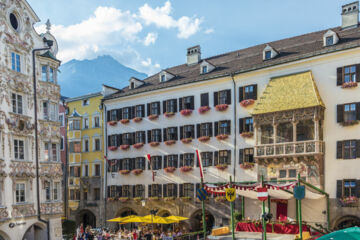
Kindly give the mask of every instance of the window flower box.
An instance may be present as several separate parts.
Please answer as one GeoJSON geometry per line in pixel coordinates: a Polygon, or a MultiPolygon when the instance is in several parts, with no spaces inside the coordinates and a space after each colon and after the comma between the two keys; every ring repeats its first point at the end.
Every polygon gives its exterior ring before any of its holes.
{"type": "Polygon", "coordinates": [[[217,140],[224,140],[228,138],[229,136],[226,134],[220,134],[216,136],[217,140]]]}
{"type": "Polygon", "coordinates": [[[227,170],[228,165],[226,164],[219,164],[215,166],[217,167],[216,168],[219,170],[224,171],[226,168],[227,170]]]}
{"type": "Polygon", "coordinates": [[[242,107],[246,107],[254,104],[255,102],[255,100],[251,99],[247,99],[242,101],[241,100],[240,104],[242,107]]]}
{"type": "Polygon", "coordinates": [[[176,114],[173,112],[165,112],[164,115],[165,117],[170,118],[168,117],[172,117],[176,114]]]}
{"type": "Polygon", "coordinates": [[[249,138],[253,137],[253,132],[243,132],[239,135],[241,135],[241,137],[245,138],[249,138]]]}
{"type": "Polygon", "coordinates": [[[108,123],[110,126],[114,126],[117,125],[117,121],[108,121],[108,123]]]}
{"type": "Polygon", "coordinates": [[[109,202],[112,202],[117,200],[118,199],[114,197],[111,197],[107,198],[108,203],[109,202]]]}
{"type": "Polygon", "coordinates": [[[186,196],[182,197],[181,198],[182,201],[187,201],[188,202],[192,200],[192,197],[186,196]]]}
{"type": "Polygon", "coordinates": [[[205,113],[211,109],[209,106],[203,106],[199,108],[198,111],[200,114],[204,114],[205,113]]]}
{"type": "Polygon", "coordinates": [[[254,163],[251,163],[245,162],[241,164],[240,163],[240,168],[244,169],[245,170],[254,168],[254,163]]]}
{"type": "Polygon", "coordinates": [[[153,201],[157,201],[160,200],[160,197],[154,196],[156,197],[149,197],[149,200],[153,201]]]}
{"type": "Polygon", "coordinates": [[[160,145],[160,143],[158,142],[151,142],[149,143],[151,147],[156,147],[160,145]]]}
{"type": "Polygon", "coordinates": [[[224,196],[219,196],[215,197],[215,202],[219,203],[223,203],[226,202],[226,197],[224,196]]]}
{"type": "Polygon", "coordinates": [[[132,199],[136,202],[140,202],[144,200],[144,198],[142,197],[136,197],[132,199]]]}
{"type": "Polygon", "coordinates": [[[167,173],[172,173],[177,169],[174,167],[167,167],[163,169],[165,170],[164,171],[167,173]]]}
{"type": "Polygon", "coordinates": [[[143,174],[143,170],[141,169],[135,169],[131,171],[133,172],[132,173],[137,176],[141,174],[142,172],[143,174]]]}
{"type": "Polygon", "coordinates": [[[123,119],[119,121],[121,122],[119,123],[126,124],[127,124],[131,121],[128,119],[123,119]]]}
{"type": "Polygon", "coordinates": [[[137,123],[142,121],[142,117],[135,117],[134,119],[133,117],[133,122],[136,122],[137,123]]]}
{"type": "Polygon", "coordinates": [[[130,170],[119,170],[119,173],[123,175],[128,175],[130,172],[130,170]]]}
{"type": "Polygon", "coordinates": [[[154,120],[158,118],[158,115],[149,115],[148,118],[150,120],[154,120]]]}
{"type": "Polygon", "coordinates": [[[358,83],[356,82],[345,82],[347,83],[343,83],[341,87],[344,88],[353,88],[358,86],[358,83]]]}
{"type": "Polygon", "coordinates": [[[192,114],[192,110],[190,109],[184,109],[180,111],[180,114],[184,116],[188,116],[192,114]]]}
{"type": "Polygon", "coordinates": [[[219,104],[215,106],[215,109],[218,111],[224,111],[228,109],[228,104],[219,104]]]}
{"type": "Polygon", "coordinates": [[[180,167],[180,171],[183,172],[187,172],[192,171],[193,167],[189,166],[182,166],[184,167],[180,167]]]}
{"type": "Polygon", "coordinates": [[[203,137],[199,137],[198,140],[202,142],[206,142],[210,140],[210,136],[201,136],[203,137]]]}
{"type": "Polygon", "coordinates": [[[192,142],[192,138],[183,138],[185,139],[181,139],[182,143],[187,144],[192,142]]]}
{"type": "Polygon", "coordinates": [[[172,145],[176,143],[176,141],[174,140],[169,140],[165,141],[165,144],[168,145],[172,145]]]}
{"type": "Polygon", "coordinates": [[[350,121],[345,121],[340,124],[343,126],[349,126],[358,124],[358,120],[348,120],[350,121]]]}
{"type": "Polygon", "coordinates": [[[348,197],[343,197],[339,199],[341,203],[346,204],[351,204],[356,203],[358,202],[358,198],[355,196],[352,196],[348,197]]]}
{"type": "Polygon", "coordinates": [[[132,146],[137,149],[138,149],[143,147],[144,145],[144,143],[137,143],[132,146]]]}
{"type": "Polygon", "coordinates": [[[129,197],[121,197],[119,198],[120,202],[124,203],[128,201],[129,201],[129,197]]]}
{"type": "Polygon", "coordinates": [[[175,199],[175,197],[166,197],[165,196],[164,201],[174,201],[175,199]]]}
{"type": "Polygon", "coordinates": [[[128,150],[130,147],[130,145],[126,144],[122,145],[120,145],[120,149],[123,150],[128,150]]]}
{"type": "Polygon", "coordinates": [[[118,147],[116,146],[109,146],[108,149],[110,151],[116,151],[118,147]]]}

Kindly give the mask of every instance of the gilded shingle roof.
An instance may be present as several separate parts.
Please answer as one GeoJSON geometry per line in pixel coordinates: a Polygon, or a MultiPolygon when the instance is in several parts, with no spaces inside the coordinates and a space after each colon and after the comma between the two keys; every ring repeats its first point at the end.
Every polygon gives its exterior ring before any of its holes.
{"type": "Polygon", "coordinates": [[[324,105],[319,94],[315,83],[313,79],[311,71],[306,71],[308,72],[299,73],[280,77],[272,78],[269,82],[261,96],[257,101],[252,114],[255,115],[289,110],[319,106],[324,106],[324,105]]]}

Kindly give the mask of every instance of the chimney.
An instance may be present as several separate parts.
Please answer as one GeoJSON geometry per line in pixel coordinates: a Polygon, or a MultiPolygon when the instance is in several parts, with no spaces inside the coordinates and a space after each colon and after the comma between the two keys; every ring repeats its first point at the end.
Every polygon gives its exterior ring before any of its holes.
{"type": "Polygon", "coordinates": [[[201,58],[200,46],[198,44],[197,46],[191,47],[187,49],[187,65],[189,65],[196,64],[200,62],[201,58]]]}
{"type": "Polygon", "coordinates": [[[357,27],[358,25],[359,13],[359,1],[355,1],[357,2],[350,3],[342,6],[342,14],[341,12],[342,18],[342,29],[354,27],[357,27]]]}

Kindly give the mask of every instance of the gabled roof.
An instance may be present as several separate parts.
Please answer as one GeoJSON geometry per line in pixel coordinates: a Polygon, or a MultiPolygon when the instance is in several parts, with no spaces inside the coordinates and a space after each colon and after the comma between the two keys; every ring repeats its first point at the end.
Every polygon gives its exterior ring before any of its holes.
{"type": "Polygon", "coordinates": [[[56,61],[60,62],[62,61],[58,60],[49,50],[44,53],[40,55],[39,56],[47,58],[49,58],[56,61]]]}
{"type": "Polygon", "coordinates": [[[320,31],[259,45],[219,55],[208,58],[203,60],[210,61],[217,68],[206,74],[199,74],[199,68],[201,63],[190,65],[184,64],[166,69],[164,70],[176,76],[172,80],[165,82],[159,82],[159,73],[144,79],[145,84],[140,88],[132,89],[124,88],[123,90],[105,97],[104,100],[122,97],[160,89],[168,88],[191,83],[205,81],[234,74],[244,73],[300,60],[357,47],[360,47],[360,27],[349,29],[341,29],[341,27],[330,29],[338,34],[340,40],[339,43],[333,46],[323,47],[323,36],[329,29],[320,31]],[[271,46],[278,51],[277,57],[267,61],[263,61],[263,51],[267,44],[271,46]]]}
{"type": "Polygon", "coordinates": [[[81,117],[81,115],[77,112],[75,108],[74,107],[73,113],[69,116],[72,117],[81,117]]]}
{"type": "Polygon", "coordinates": [[[252,114],[253,115],[284,111],[292,110],[296,109],[313,107],[320,106],[324,107],[324,103],[322,101],[315,83],[313,79],[311,71],[300,73],[279,77],[272,78],[269,82],[261,96],[257,101],[252,114]]]}

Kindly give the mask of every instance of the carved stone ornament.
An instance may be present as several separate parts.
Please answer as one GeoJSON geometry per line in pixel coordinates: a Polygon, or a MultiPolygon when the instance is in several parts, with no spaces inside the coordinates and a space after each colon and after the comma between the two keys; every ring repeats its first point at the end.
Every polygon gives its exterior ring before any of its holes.
{"type": "Polygon", "coordinates": [[[0,207],[0,221],[3,221],[8,219],[9,215],[8,211],[6,207],[2,207],[1,209],[0,207]]]}
{"type": "Polygon", "coordinates": [[[2,177],[3,178],[7,176],[7,173],[5,171],[6,163],[5,165],[4,161],[1,160],[0,163],[0,182],[2,177]]]}
{"type": "Polygon", "coordinates": [[[63,203],[61,202],[57,202],[55,203],[41,203],[40,208],[41,214],[63,214],[63,203]]]}
{"type": "Polygon", "coordinates": [[[61,167],[61,163],[52,164],[54,163],[47,164],[41,163],[40,172],[40,177],[43,179],[61,179],[63,175],[63,172],[61,167]]]}
{"type": "Polygon", "coordinates": [[[41,140],[46,141],[44,140],[48,141],[53,140],[60,141],[61,137],[60,132],[60,127],[59,129],[60,123],[57,122],[45,121],[40,120],[40,128],[38,133],[40,137],[41,140]]]}
{"type": "Polygon", "coordinates": [[[31,162],[12,162],[10,165],[10,170],[11,168],[9,175],[12,178],[35,178],[35,174],[34,172],[35,168],[31,162]]]}
{"type": "Polygon", "coordinates": [[[13,210],[12,210],[11,214],[13,218],[24,217],[28,217],[35,216],[36,214],[36,212],[34,208],[34,204],[23,204],[19,205],[14,205],[12,206],[13,210]]]}
{"type": "Polygon", "coordinates": [[[31,134],[34,129],[34,123],[33,125],[30,121],[30,117],[29,117],[22,115],[14,114],[10,113],[10,117],[6,119],[6,122],[8,126],[9,131],[11,131],[16,134],[19,135],[25,136],[31,134]]]}

